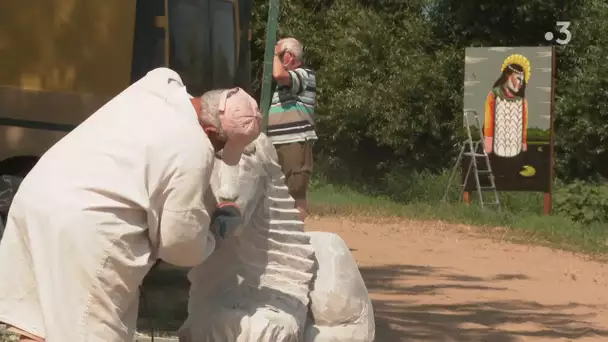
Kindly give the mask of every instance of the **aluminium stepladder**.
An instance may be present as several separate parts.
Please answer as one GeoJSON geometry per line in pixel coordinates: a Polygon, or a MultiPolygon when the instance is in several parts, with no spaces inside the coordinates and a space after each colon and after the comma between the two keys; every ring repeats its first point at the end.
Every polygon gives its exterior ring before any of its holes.
{"type": "Polygon", "coordinates": [[[488,154],[485,149],[482,127],[477,112],[473,111],[464,111],[463,115],[463,119],[466,132],[466,138],[462,145],[456,162],[452,170],[443,200],[446,201],[454,179],[462,161],[463,156],[469,156],[470,160],[463,181],[461,185],[460,198],[463,199],[464,192],[472,170],[473,172],[476,189],[478,196],[481,209],[484,210],[486,205],[492,205],[499,211],[501,206],[488,154]],[[471,130],[471,123],[469,118],[470,114],[473,114],[478,133],[478,139],[474,141],[471,130]],[[487,191],[492,192],[493,202],[485,203],[483,193],[487,191]],[[482,186],[480,178],[482,176],[487,177],[489,185],[482,186]],[[485,169],[480,169],[477,162],[480,157],[485,165],[485,169]]]}

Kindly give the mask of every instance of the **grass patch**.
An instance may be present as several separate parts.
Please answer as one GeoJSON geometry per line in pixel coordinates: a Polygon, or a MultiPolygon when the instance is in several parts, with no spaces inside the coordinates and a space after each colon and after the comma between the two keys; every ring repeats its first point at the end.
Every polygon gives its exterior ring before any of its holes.
{"type": "Polygon", "coordinates": [[[6,330],[6,326],[2,324],[0,324],[0,342],[15,342],[19,341],[19,337],[16,335],[7,331],[6,330]]]}
{"type": "Polygon", "coordinates": [[[353,216],[399,217],[424,220],[442,220],[447,222],[460,223],[483,227],[505,227],[511,230],[513,239],[525,242],[543,244],[562,249],[593,254],[601,254],[608,253],[608,226],[604,223],[582,224],[557,215],[546,216],[542,212],[543,193],[499,193],[502,207],[500,212],[489,209],[481,210],[474,195],[472,206],[459,203],[457,185],[451,190],[448,202],[442,202],[448,179],[448,174],[433,175],[424,173],[407,177],[399,176],[387,177],[381,186],[375,185],[374,189],[364,186],[337,186],[318,179],[312,182],[310,193],[310,204],[312,213],[322,216],[334,215],[353,216]]]}

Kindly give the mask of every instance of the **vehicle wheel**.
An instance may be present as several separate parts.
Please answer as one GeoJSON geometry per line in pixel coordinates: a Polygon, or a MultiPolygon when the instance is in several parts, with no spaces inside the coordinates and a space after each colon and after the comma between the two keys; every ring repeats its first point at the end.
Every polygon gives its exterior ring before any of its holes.
{"type": "Polygon", "coordinates": [[[7,216],[10,206],[17,191],[22,181],[37,162],[39,158],[35,156],[16,156],[4,160],[0,162],[0,237],[1,239],[7,220],[7,216]]]}
{"type": "Polygon", "coordinates": [[[0,161],[0,175],[7,175],[18,176],[24,178],[35,165],[39,158],[34,156],[16,156],[0,161]]]}
{"type": "Polygon", "coordinates": [[[10,175],[0,175],[0,240],[3,234],[6,220],[10,206],[16,193],[23,178],[18,176],[10,175]]]}

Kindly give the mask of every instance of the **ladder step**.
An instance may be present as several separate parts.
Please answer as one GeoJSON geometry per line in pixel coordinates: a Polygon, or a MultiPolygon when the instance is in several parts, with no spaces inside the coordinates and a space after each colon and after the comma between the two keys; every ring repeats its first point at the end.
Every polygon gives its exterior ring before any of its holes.
{"type": "Polygon", "coordinates": [[[466,152],[463,154],[467,156],[480,157],[485,157],[488,155],[481,153],[476,153],[466,152]]]}
{"type": "Polygon", "coordinates": [[[484,144],[482,128],[477,112],[473,111],[476,126],[476,130],[479,134],[480,139],[474,139],[472,135],[471,128],[472,124],[468,115],[470,111],[464,111],[464,124],[466,131],[466,138],[460,145],[460,150],[457,161],[453,168],[449,183],[444,196],[444,199],[448,197],[449,187],[451,185],[457,170],[460,166],[464,156],[471,158],[465,176],[466,181],[465,184],[460,183],[460,188],[464,190],[470,183],[472,177],[475,183],[474,190],[469,190],[478,192],[481,207],[484,208],[484,201],[489,201],[485,204],[496,208],[499,212],[501,205],[491,164],[490,156],[486,153],[484,144]],[[481,192],[491,192],[494,198],[486,198],[489,197],[481,192]],[[481,176],[488,178],[489,182],[484,179],[481,183],[481,176]],[[483,158],[481,164],[478,158],[483,158]],[[480,186],[482,182],[485,186],[480,186]]]}
{"type": "MultiPolygon", "coordinates": [[[[485,191],[496,191],[496,187],[494,186],[480,186],[480,190],[485,191]]],[[[467,185],[465,184],[461,184],[460,187],[463,188],[467,187],[467,185]]],[[[474,188],[472,191],[475,190],[474,188]]]]}

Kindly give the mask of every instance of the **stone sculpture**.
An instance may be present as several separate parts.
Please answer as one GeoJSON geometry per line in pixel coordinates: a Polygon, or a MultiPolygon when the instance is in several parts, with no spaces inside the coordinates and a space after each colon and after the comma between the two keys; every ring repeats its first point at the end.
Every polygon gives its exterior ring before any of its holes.
{"type": "Polygon", "coordinates": [[[311,301],[309,308],[309,315],[310,319],[306,324],[304,342],[337,342],[341,341],[356,342],[370,342],[374,340],[375,324],[372,304],[362,277],[355,261],[345,242],[336,234],[324,232],[308,232],[312,243],[318,265],[312,290],[309,296],[311,301]]]}
{"type": "MultiPolygon", "coordinates": [[[[343,240],[335,234],[320,232],[307,233],[284,183],[284,176],[277,162],[276,151],[266,136],[262,134],[253,144],[252,153],[242,157],[237,183],[239,196],[237,203],[243,212],[244,226],[231,237],[218,243],[215,251],[204,264],[192,269],[188,275],[191,285],[187,319],[179,330],[180,341],[214,342],[371,342],[374,338],[374,322],[371,302],[355,261],[343,240]]],[[[221,184],[220,173],[217,169],[211,183],[212,191],[217,194],[221,184]]],[[[217,198],[206,198],[208,207],[215,207],[217,198]]]]}

